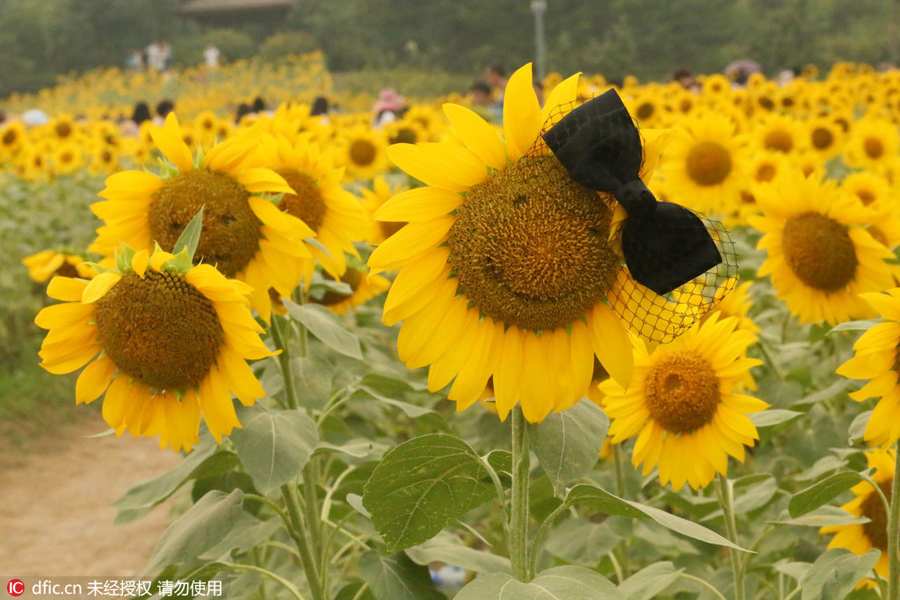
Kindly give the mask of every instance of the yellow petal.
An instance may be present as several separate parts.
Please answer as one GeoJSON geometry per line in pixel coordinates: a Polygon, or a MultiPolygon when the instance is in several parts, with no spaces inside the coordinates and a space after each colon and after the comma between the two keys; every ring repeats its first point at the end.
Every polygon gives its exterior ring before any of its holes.
{"type": "Polygon", "coordinates": [[[547,96],[544,107],[541,112],[541,122],[543,126],[552,113],[560,107],[565,107],[576,101],[578,89],[580,73],[576,73],[558,84],[547,96]]]}
{"type": "Polygon", "coordinates": [[[151,127],[150,132],[152,139],[163,155],[167,158],[182,172],[193,170],[193,159],[190,150],[182,138],[177,119],[173,111],[167,117],[163,128],[151,127]]]}
{"type": "Polygon", "coordinates": [[[90,403],[97,399],[108,388],[115,373],[116,367],[114,363],[108,358],[104,356],[89,364],[79,376],[76,383],[76,403],[90,403]]]}
{"type": "Polygon", "coordinates": [[[446,215],[463,204],[464,200],[463,196],[455,192],[438,188],[423,187],[410,190],[394,196],[377,209],[373,217],[379,221],[407,222],[427,220],[446,215]]]}
{"type": "Polygon", "coordinates": [[[134,272],[143,279],[145,274],[146,269],[149,262],[149,251],[146,249],[142,249],[135,253],[132,258],[131,265],[134,272]]]}
{"type": "Polygon", "coordinates": [[[387,153],[390,159],[405,172],[428,185],[459,192],[466,191],[473,186],[485,180],[487,176],[485,165],[473,152],[464,146],[448,143],[422,143],[416,144],[398,143],[387,147],[387,153]]]}
{"type": "Polygon", "coordinates": [[[542,126],[541,117],[541,109],[533,87],[532,74],[532,64],[528,63],[516,71],[509,79],[504,96],[503,117],[503,126],[507,155],[510,162],[514,162],[527,153],[536,140],[542,126]]]}
{"type": "Polygon", "coordinates": [[[119,273],[108,271],[97,276],[89,282],[83,291],[81,301],[85,304],[90,304],[95,302],[108,292],[111,288],[117,284],[122,277],[119,273]]]}
{"type": "Polygon", "coordinates": [[[465,145],[487,165],[495,169],[503,169],[506,165],[506,156],[504,147],[495,127],[485,121],[473,111],[460,105],[447,103],[443,105],[444,113],[465,145]]]}
{"type": "Polygon", "coordinates": [[[454,217],[447,216],[435,219],[408,224],[394,234],[373,251],[368,262],[372,274],[377,274],[383,271],[401,267],[408,261],[418,255],[438,246],[447,239],[449,231],[455,220],[454,217]]]}
{"type": "Polygon", "coordinates": [[[85,281],[67,277],[57,276],[50,280],[47,290],[47,295],[54,299],[70,302],[78,302],[81,300],[83,291],[87,284],[85,281]]]}
{"type": "Polygon", "coordinates": [[[251,193],[274,193],[297,194],[284,179],[273,170],[265,168],[251,168],[245,170],[238,175],[235,179],[245,187],[251,193]]]}
{"type": "Polygon", "coordinates": [[[175,258],[173,254],[163,251],[157,251],[152,254],[150,261],[151,267],[154,271],[160,271],[163,264],[175,258]]]}
{"type": "Polygon", "coordinates": [[[599,302],[595,306],[588,319],[588,327],[594,351],[600,362],[611,376],[624,387],[628,388],[631,382],[634,368],[634,358],[632,345],[626,330],[617,314],[606,304],[599,302]]]}

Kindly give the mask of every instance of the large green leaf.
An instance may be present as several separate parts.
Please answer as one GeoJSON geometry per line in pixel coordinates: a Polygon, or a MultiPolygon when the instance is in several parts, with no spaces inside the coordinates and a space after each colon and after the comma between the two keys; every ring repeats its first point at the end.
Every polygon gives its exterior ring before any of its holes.
{"type": "Polygon", "coordinates": [[[820,556],[803,578],[800,583],[802,587],[801,600],[833,600],[843,599],[854,589],[861,579],[867,575],[879,560],[880,551],[876,549],[871,550],[862,556],[858,556],[843,548],[837,548],[827,551],[820,556]]]}
{"type": "Polygon", "coordinates": [[[239,521],[242,513],[243,492],[236,489],[229,494],[216,490],[209,492],[169,526],[163,533],[157,543],[146,571],[153,572],[171,564],[175,564],[193,559],[218,545],[239,521]]]}
{"type": "Polygon", "coordinates": [[[797,493],[791,499],[788,506],[791,517],[799,517],[829,502],[842,493],[864,480],[863,476],[858,473],[850,471],[843,471],[832,475],[797,493]]]}
{"type": "Polygon", "coordinates": [[[374,597],[378,600],[445,600],[446,597],[435,589],[431,580],[427,567],[421,566],[414,563],[403,552],[384,557],[375,551],[368,551],[359,558],[358,569],[361,577],[368,583],[374,597]]]}
{"type": "Polygon", "coordinates": [[[649,517],[661,525],[671,530],[691,538],[708,543],[746,551],[718,534],[698,524],[676,516],[662,510],[639,503],[622,499],[615,496],[596,486],[585,484],[580,484],[571,489],[566,499],[567,504],[583,504],[606,514],[629,517],[645,518],[649,517]]]}
{"type": "Polygon", "coordinates": [[[678,578],[683,569],[675,569],[673,563],[667,561],[653,564],[639,571],[630,577],[620,585],[619,589],[628,600],[651,600],[671,586],[678,578]]]}
{"type": "Polygon", "coordinates": [[[127,523],[142,517],[160,503],[164,501],[186,482],[197,477],[210,474],[216,464],[222,461],[221,457],[212,458],[217,448],[216,444],[208,443],[197,446],[184,460],[171,470],[153,479],[141,483],[128,490],[125,495],[112,505],[119,510],[116,519],[116,524],[122,524],[127,523]]]}
{"type": "Polygon", "coordinates": [[[529,583],[523,583],[506,574],[492,574],[480,576],[468,584],[455,596],[456,600],[625,600],[625,596],[608,580],[597,572],[579,566],[563,566],[553,568],[541,573],[529,583]]]}
{"type": "Polygon", "coordinates": [[[560,495],[564,493],[566,486],[577,480],[592,470],[597,461],[609,427],[609,420],[601,408],[589,400],[583,399],[570,409],[554,414],[548,415],[542,422],[528,425],[529,440],[542,468],[549,478],[556,494],[560,495]]]}
{"type": "Polygon", "coordinates": [[[361,360],[362,356],[358,338],[347,330],[340,322],[334,314],[325,307],[314,304],[300,305],[284,298],[284,304],[290,316],[307,328],[310,333],[331,349],[341,354],[361,360]]]}
{"type": "Polygon", "coordinates": [[[486,468],[476,453],[462,440],[448,434],[429,434],[409,440],[388,453],[375,469],[365,487],[363,501],[365,508],[371,513],[374,526],[384,539],[390,553],[427,541],[454,519],[491,499],[495,493],[486,468]]]}
{"type": "Polygon", "coordinates": [[[482,573],[509,573],[511,568],[509,559],[484,551],[478,550],[465,546],[459,538],[447,532],[442,532],[433,538],[421,544],[406,549],[405,553],[417,564],[424,565],[437,561],[466,569],[470,571],[482,573]]]}
{"type": "Polygon", "coordinates": [[[242,411],[241,419],[244,429],[235,429],[231,436],[238,455],[259,490],[265,494],[290,481],[299,474],[310,458],[318,443],[318,435],[315,422],[304,413],[296,411],[282,411],[271,413],[259,407],[242,411]]]}
{"type": "Polygon", "coordinates": [[[544,547],[547,552],[569,563],[589,567],[596,567],[619,542],[621,538],[613,532],[608,523],[595,523],[579,518],[568,518],[562,522],[551,531],[544,547]]]}

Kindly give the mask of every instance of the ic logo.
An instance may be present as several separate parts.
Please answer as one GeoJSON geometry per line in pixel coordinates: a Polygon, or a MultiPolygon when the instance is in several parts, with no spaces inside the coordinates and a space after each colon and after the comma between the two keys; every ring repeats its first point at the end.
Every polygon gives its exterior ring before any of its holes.
{"type": "Polygon", "coordinates": [[[7,590],[9,594],[16,597],[20,596],[24,593],[25,589],[25,585],[23,581],[17,579],[13,579],[8,582],[7,586],[7,590]]]}

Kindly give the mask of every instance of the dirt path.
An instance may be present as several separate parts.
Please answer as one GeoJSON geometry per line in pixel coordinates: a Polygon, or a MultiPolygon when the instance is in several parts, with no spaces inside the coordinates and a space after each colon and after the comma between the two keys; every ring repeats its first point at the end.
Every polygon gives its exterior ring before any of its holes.
{"type": "Polygon", "coordinates": [[[91,415],[55,436],[38,452],[22,456],[5,455],[0,460],[0,575],[32,576],[132,576],[143,571],[157,539],[167,525],[170,506],[164,504],[142,519],[124,526],[113,526],[116,510],[109,505],[136,483],[162,474],[180,461],[180,456],[168,450],[161,450],[156,439],[107,436],[93,439],[84,437],[104,431],[105,425],[98,415],[91,415]]]}

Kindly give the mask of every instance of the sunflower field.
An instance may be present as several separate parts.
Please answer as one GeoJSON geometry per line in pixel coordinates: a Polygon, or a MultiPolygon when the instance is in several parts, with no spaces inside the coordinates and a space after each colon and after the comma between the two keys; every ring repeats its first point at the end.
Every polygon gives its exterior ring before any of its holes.
{"type": "Polygon", "coordinates": [[[149,74],[95,71],[34,95],[9,98],[10,112],[41,106],[50,120],[29,128],[15,121],[0,125],[0,246],[13,265],[5,271],[0,351],[14,367],[30,360],[28,340],[41,340],[40,366],[73,381],[76,404],[98,403],[109,434],[151,437],[184,458],[172,471],[134,487],[116,503],[118,523],[134,522],[171,497],[185,498],[145,569],[156,584],[143,597],[161,597],[172,582],[220,581],[228,597],[309,600],[748,599],[900,599],[900,380],[900,73],[845,62],[780,84],[756,73],[740,88],[723,75],[700,76],[698,89],[627,79],[615,86],[598,74],[548,74],[537,97],[530,64],[511,74],[496,116],[461,95],[418,98],[382,128],[373,125],[372,96],[337,91],[320,53],[273,63],[246,61],[220,68],[149,74]],[[175,101],[176,110],[129,133],[119,122],[148,90],[175,101]],[[272,107],[234,120],[232,104],[259,96],[272,107]],[[322,94],[341,109],[311,117],[310,104],[322,94]]]}

